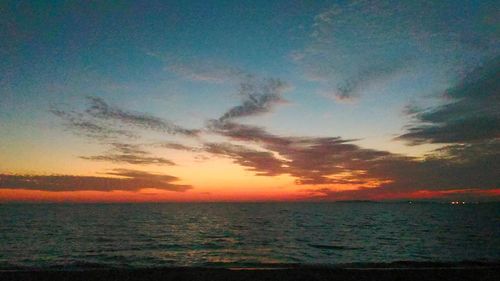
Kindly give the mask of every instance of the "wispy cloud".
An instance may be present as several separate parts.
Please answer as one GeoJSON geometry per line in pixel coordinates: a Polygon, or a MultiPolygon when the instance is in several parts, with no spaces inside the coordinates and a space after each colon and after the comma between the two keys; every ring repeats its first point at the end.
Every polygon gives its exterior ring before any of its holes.
{"type": "Polygon", "coordinates": [[[353,100],[370,90],[373,85],[396,83],[394,78],[407,73],[424,76],[430,73],[441,73],[462,68],[469,63],[476,62],[478,58],[497,53],[496,35],[492,33],[491,23],[487,23],[484,19],[491,14],[486,7],[492,3],[485,3],[483,8],[478,8],[477,12],[463,17],[450,17],[451,13],[462,14],[461,8],[448,1],[430,1],[423,5],[417,2],[392,0],[384,1],[367,1],[363,0],[339,3],[319,11],[312,19],[308,41],[304,48],[292,51],[290,57],[302,69],[306,79],[318,82],[322,92],[340,101],[353,100]]]}
{"type": "Polygon", "coordinates": [[[90,105],[86,111],[87,114],[95,118],[119,122],[123,124],[139,128],[174,134],[189,136],[194,136],[198,134],[199,130],[187,129],[166,120],[162,119],[158,117],[143,113],[138,113],[124,110],[106,103],[103,99],[96,97],[88,97],[90,105]]]}
{"type": "Polygon", "coordinates": [[[138,138],[138,130],[142,129],[175,135],[194,137],[198,135],[199,130],[185,128],[158,117],[147,114],[128,111],[119,108],[108,104],[103,99],[96,97],[87,97],[89,104],[85,111],[79,112],[74,110],[61,108],[61,106],[53,106],[50,110],[50,112],[62,119],[66,127],[73,132],[79,135],[83,135],[92,139],[96,139],[100,141],[112,141],[121,138],[138,138]]]}
{"type": "Polygon", "coordinates": [[[239,95],[242,99],[242,103],[230,109],[219,118],[218,121],[222,122],[238,118],[262,114],[271,111],[275,105],[286,102],[286,101],[283,97],[283,93],[289,88],[286,83],[278,79],[265,79],[261,81],[255,78],[249,78],[248,80],[240,84],[239,95]]]}
{"type": "Polygon", "coordinates": [[[98,142],[103,145],[110,145],[112,148],[100,155],[86,156],[79,156],[83,159],[95,161],[106,161],[116,163],[124,163],[138,165],[175,165],[172,161],[162,157],[154,156],[137,144],[130,143],[130,139],[140,139],[140,130],[147,130],[174,135],[179,135],[187,137],[198,137],[199,130],[186,129],[171,122],[148,114],[127,111],[110,105],[100,98],[94,97],[88,97],[89,104],[87,108],[82,112],[71,110],[65,110],[54,107],[50,110],[53,114],[59,117],[64,121],[67,128],[78,135],[82,135],[98,142]]]}
{"type": "Polygon", "coordinates": [[[101,161],[105,161],[119,163],[125,163],[139,165],[174,165],[174,162],[171,161],[162,157],[154,157],[148,152],[144,150],[140,149],[139,145],[119,143],[111,143],[112,148],[108,151],[102,155],[90,156],[81,156],[80,158],[88,160],[101,161]]]}
{"type": "Polygon", "coordinates": [[[306,78],[320,83],[324,93],[340,101],[350,101],[359,97],[363,92],[376,82],[386,80],[393,76],[409,65],[411,56],[405,48],[396,48],[394,41],[401,40],[404,33],[400,31],[400,26],[386,28],[387,18],[382,14],[390,13],[393,19],[398,16],[391,13],[391,8],[364,1],[357,1],[352,3],[332,6],[320,12],[314,17],[308,45],[304,49],[294,51],[292,58],[303,70],[306,78]]]}
{"type": "Polygon", "coordinates": [[[136,138],[137,136],[132,132],[128,130],[113,128],[98,121],[88,117],[83,114],[72,111],[65,111],[57,108],[53,108],[49,111],[64,121],[64,126],[73,133],[87,137],[91,139],[96,139],[100,141],[119,138],[136,138]]]}
{"type": "Polygon", "coordinates": [[[105,191],[119,190],[136,191],[146,188],[150,188],[161,189],[169,191],[182,192],[192,188],[188,185],[174,184],[179,179],[169,175],[155,174],[141,171],[117,169],[105,174],[114,177],[100,177],[84,176],[62,175],[49,175],[45,176],[35,175],[24,175],[0,174],[0,188],[41,190],[50,191],[77,191],[82,190],[105,191]]]}

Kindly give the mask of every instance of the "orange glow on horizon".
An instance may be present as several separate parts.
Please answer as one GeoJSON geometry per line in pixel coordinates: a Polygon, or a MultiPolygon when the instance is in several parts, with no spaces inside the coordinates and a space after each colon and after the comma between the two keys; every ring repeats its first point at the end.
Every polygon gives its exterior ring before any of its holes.
{"type": "MultiPolygon", "coordinates": [[[[231,202],[274,201],[324,201],[318,197],[312,197],[302,189],[293,188],[268,190],[259,192],[253,192],[242,188],[234,192],[216,193],[191,191],[183,192],[174,192],[152,189],[144,189],[136,192],[128,191],[59,191],[55,192],[51,191],[30,190],[20,189],[0,189],[0,202],[80,202],[84,203],[101,202],[181,202],[231,202]]],[[[392,195],[385,194],[367,199],[374,200],[396,200],[411,199],[415,200],[424,199],[444,199],[450,196],[470,195],[484,197],[496,198],[500,197],[500,189],[486,190],[464,189],[457,190],[435,191],[425,190],[406,193],[390,194],[392,195]]],[[[347,198],[338,198],[325,201],[327,201],[343,200],[347,198]]],[[[354,200],[361,198],[350,198],[354,200]]]]}

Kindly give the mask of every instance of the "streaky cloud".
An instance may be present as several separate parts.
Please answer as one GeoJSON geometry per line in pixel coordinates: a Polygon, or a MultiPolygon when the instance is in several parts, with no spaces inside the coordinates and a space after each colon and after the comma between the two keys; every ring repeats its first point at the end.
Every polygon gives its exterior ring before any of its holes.
{"type": "MultiPolygon", "coordinates": [[[[214,132],[237,141],[249,142],[260,146],[264,149],[269,151],[267,155],[268,161],[273,162],[279,162],[281,165],[272,165],[268,167],[267,174],[271,175],[284,174],[289,174],[297,178],[296,184],[325,184],[342,183],[347,180],[351,181],[356,178],[355,173],[360,172],[367,167],[361,165],[377,158],[388,157],[392,155],[387,152],[365,149],[363,149],[349,142],[353,140],[347,140],[337,137],[291,137],[274,135],[259,127],[228,122],[222,124],[218,123],[214,126],[214,132]],[[331,175],[345,173],[341,178],[330,177],[331,175]],[[273,152],[286,160],[281,160],[269,152],[273,152]]],[[[237,158],[243,157],[242,155],[227,152],[227,155],[237,158]]],[[[252,165],[252,161],[245,162],[237,159],[237,163],[245,163],[247,166],[252,165]]]]}
{"type": "Polygon", "coordinates": [[[128,130],[113,128],[102,123],[96,120],[94,120],[83,115],[83,114],[71,111],[66,111],[55,108],[51,108],[50,112],[63,120],[65,125],[66,129],[78,135],[81,135],[91,139],[96,139],[100,141],[104,141],[112,139],[123,138],[135,138],[138,136],[132,132],[128,130]]]}
{"type": "Polygon", "coordinates": [[[80,191],[84,190],[93,191],[111,191],[115,190],[136,191],[146,188],[151,188],[179,192],[183,192],[192,188],[188,185],[175,184],[179,179],[173,176],[160,174],[148,173],[149,172],[121,169],[116,169],[104,174],[112,177],[81,176],[69,175],[28,175],[6,174],[0,174],[0,188],[5,189],[22,189],[52,191],[80,191]]]}
{"type": "Polygon", "coordinates": [[[249,148],[244,146],[227,143],[205,143],[205,151],[212,154],[226,156],[232,158],[234,162],[244,167],[248,167],[250,171],[255,171],[256,175],[269,176],[275,176],[287,172],[284,168],[285,162],[274,157],[272,153],[268,151],[261,151],[249,148]]]}
{"type": "Polygon", "coordinates": [[[177,125],[171,122],[152,115],[141,113],[130,112],[108,104],[103,99],[96,97],[88,97],[90,104],[89,108],[86,111],[87,114],[93,117],[110,121],[116,121],[126,125],[134,126],[134,127],[156,131],[187,136],[196,136],[199,132],[199,130],[187,129],[177,125]]]}
{"type": "Polygon", "coordinates": [[[174,142],[167,142],[166,141],[162,142],[153,144],[154,146],[169,149],[178,150],[192,152],[197,152],[202,151],[202,149],[198,147],[189,146],[182,144],[174,142]]]}
{"type": "Polygon", "coordinates": [[[119,163],[125,163],[139,165],[175,165],[173,161],[160,157],[154,157],[150,156],[150,153],[144,150],[140,149],[139,145],[119,143],[111,143],[112,148],[103,155],[89,156],[81,156],[80,158],[88,160],[99,161],[105,161],[119,163]]]}
{"type": "Polygon", "coordinates": [[[487,144],[476,144],[447,146],[431,152],[423,159],[372,149],[366,149],[352,143],[355,140],[348,140],[337,137],[293,137],[274,135],[259,127],[228,122],[215,127],[214,132],[234,140],[260,146],[266,153],[258,154],[257,159],[266,161],[255,161],[255,154],[245,152],[250,149],[244,146],[230,147],[226,145],[208,147],[207,151],[216,154],[223,154],[234,159],[236,163],[257,171],[262,175],[273,175],[288,174],[296,178],[296,185],[318,185],[329,190],[328,197],[338,192],[333,186],[349,184],[353,194],[359,191],[359,195],[375,197],[384,193],[406,193],[421,190],[444,190],[461,189],[490,190],[500,187],[500,161],[499,163],[500,144],[493,141],[487,144]],[[262,162],[275,163],[262,166],[262,162]]]}

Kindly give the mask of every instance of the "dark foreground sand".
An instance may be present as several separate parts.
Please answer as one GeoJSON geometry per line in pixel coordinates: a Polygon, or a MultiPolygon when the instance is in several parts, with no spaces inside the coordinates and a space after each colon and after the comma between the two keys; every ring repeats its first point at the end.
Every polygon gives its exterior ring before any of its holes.
{"type": "Polygon", "coordinates": [[[428,281],[437,280],[441,281],[452,280],[487,280],[496,281],[500,280],[500,264],[490,265],[470,265],[438,266],[394,267],[382,266],[349,268],[301,267],[278,269],[243,269],[203,268],[165,268],[125,270],[121,269],[108,269],[74,270],[70,271],[62,270],[33,270],[27,271],[17,270],[0,272],[0,280],[5,281],[21,280],[25,281],[36,280],[58,281],[63,280],[75,281],[86,280],[126,281],[139,280],[143,281],[150,280],[174,280],[178,281],[187,280],[276,280],[284,281],[291,280],[402,280],[428,281]]]}

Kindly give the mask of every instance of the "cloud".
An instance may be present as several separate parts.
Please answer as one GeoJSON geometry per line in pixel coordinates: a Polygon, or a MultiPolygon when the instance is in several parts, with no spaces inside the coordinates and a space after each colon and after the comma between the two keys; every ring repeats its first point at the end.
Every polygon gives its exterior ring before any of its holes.
{"type": "Polygon", "coordinates": [[[139,165],[174,165],[174,162],[164,158],[160,157],[153,157],[147,152],[141,149],[138,145],[119,143],[111,143],[112,149],[108,151],[104,154],[95,156],[81,156],[80,158],[88,160],[101,161],[106,161],[118,163],[125,163],[139,165]]]}
{"type": "Polygon", "coordinates": [[[140,113],[130,112],[108,104],[102,99],[97,97],[87,97],[89,104],[86,110],[82,112],[71,110],[65,110],[55,106],[48,110],[53,114],[63,120],[67,129],[78,135],[80,135],[103,142],[107,142],[125,138],[140,138],[136,129],[142,129],[155,131],[175,135],[180,135],[190,137],[197,137],[199,130],[184,128],[166,120],[146,114],[140,113]]]}
{"type": "Polygon", "coordinates": [[[292,52],[292,60],[302,68],[307,79],[322,84],[323,92],[340,101],[350,101],[357,98],[368,88],[375,83],[387,80],[399,73],[411,63],[415,54],[406,49],[407,45],[395,44],[398,40],[408,40],[406,33],[401,31],[399,25],[390,27],[386,25],[399,16],[391,9],[396,9],[400,5],[389,6],[379,5],[364,1],[358,1],[347,4],[334,5],[318,13],[313,19],[309,41],[304,49],[292,52]],[[386,20],[390,14],[391,21],[386,20]]]}
{"type": "Polygon", "coordinates": [[[163,148],[177,150],[193,152],[201,151],[202,149],[195,147],[184,145],[179,143],[171,142],[160,142],[162,143],[157,143],[153,145],[159,147],[163,148]]]}
{"type": "Polygon", "coordinates": [[[112,128],[88,117],[82,114],[71,111],[64,111],[59,109],[53,108],[49,111],[56,116],[62,119],[66,128],[76,134],[101,141],[112,139],[123,138],[136,138],[137,136],[132,132],[127,130],[112,128]]]}
{"type": "Polygon", "coordinates": [[[233,159],[238,164],[251,170],[256,172],[256,175],[269,176],[273,176],[281,174],[285,172],[284,166],[286,162],[275,158],[271,152],[254,150],[244,146],[227,143],[207,143],[205,146],[205,151],[214,154],[227,156],[233,159]]]}
{"type": "Polygon", "coordinates": [[[341,197],[348,194],[356,198],[378,198],[383,194],[408,194],[422,190],[448,190],[463,189],[484,190],[500,188],[500,161],[500,147],[499,143],[461,145],[447,146],[432,152],[423,159],[396,154],[385,151],[366,149],[352,143],[354,141],[335,137],[294,137],[274,135],[259,127],[228,122],[215,128],[214,132],[233,140],[259,146],[263,151],[252,149],[245,146],[211,145],[205,150],[210,153],[225,155],[234,159],[236,163],[255,171],[262,175],[273,175],[288,174],[296,178],[296,185],[320,185],[326,192],[320,193],[326,198],[341,197]],[[335,186],[348,185],[349,189],[355,189],[347,193],[337,193],[335,186]]]}
{"type": "Polygon", "coordinates": [[[437,196],[462,196],[472,198],[486,194],[483,190],[498,190],[500,186],[500,101],[499,77],[500,60],[496,58],[473,70],[454,86],[447,90],[445,96],[452,101],[444,105],[424,110],[412,107],[409,113],[416,117],[416,124],[411,125],[407,132],[397,138],[408,142],[412,145],[427,143],[437,143],[445,145],[428,153],[424,159],[417,159],[406,157],[385,157],[360,166],[366,172],[358,176],[359,179],[368,178],[384,179],[388,180],[375,188],[359,185],[358,190],[341,192],[330,190],[324,193],[325,198],[345,198],[351,196],[370,198],[378,198],[396,196],[429,196],[433,194],[437,196]]]}
{"type": "Polygon", "coordinates": [[[163,133],[193,137],[198,137],[199,130],[194,130],[183,128],[168,121],[151,115],[126,111],[116,107],[108,105],[105,101],[100,98],[94,97],[88,97],[89,105],[85,111],[81,112],[69,110],[62,110],[54,107],[49,111],[64,120],[66,127],[76,134],[81,135],[97,140],[103,144],[107,145],[111,145],[111,149],[101,155],[87,156],[79,156],[83,159],[97,161],[105,161],[117,163],[125,163],[137,165],[175,165],[173,161],[160,157],[153,156],[148,152],[142,149],[136,144],[124,143],[122,139],[139,138],[139,134],[131,131],[122,129],[123,127],[136,129],[142,129],[156,131],[163,133]]]}
{"type": "MultiPolygon", "coordinates": [[[[418,123],[409,128],[409,132],[398,137],[416,144],[424,142],[443,143],[449,144],[431,152],[423,158],[410,157],[379,150],[362,148],[351,140],[338,137],[292,137],[273,134],[261,127],[236,123],[238,117],[254,115],[270,111],[269,105],[259,106],[260,102],[253,102],[252,106],[247,106],[246,102],[253,101],[252,95],[242,95],[248,97],[242,104],[229,110],[220,118],[209,122],[208,129],[213,133],[245,144],[237,145],[226,143],[209,143],[204,146],[206,152],[232,158],[234,162],[260,175],[273,176],[287,174],[295,178],[298,185],[319,185],[314,196],[322,196],[326,198],[342,198],[347,195],[359,198],[380,198],[380,196],[407,196],[422,192],[451,195],[453,190],[458,194],[483,194],[482,190],[494,190],[500,188],[500,167],[499,116],[498,61],[493,61],[472,72],[453,88],[447,91],[447,96],[454,101],[445,105],[423,111],[415,107],[408,107],[408,113],[416,116],[418,123]],[[335,186],[345,186],[351,191],[338,191],[335,186]]],[[[270,99],[272,105],[282,97],[270,99]]]]}
{"type": "Polygon", "coordinates": [[[386,1],[370,1],[360,0],[336,4],[319,11],[312,19],[308,41],[303,48],[291,52],[290,57],[303,71],[306,79],[318,82],[322,88],[321,93],[326,93],[340,101],[356,99],[375,84],[382,83],[386,84],[397,82],[392,79],[408,71],[413,77],[428,77],[429,73],[441,74],[456,69],[461,69],[467,65],[489,55],[498,53],[497,35],[493,33],[492,22],[487,22],[485,18],[491,18],[493,2],[486,1],[480,5],[464,2],[465,6],[474,5],[476,12],[459,17],[450,17],[450,14],[463,14],[462,8],[449,1],[428,1],[424,4],[419,2],[390,0],[386,1]]]}
{"type": "Polygon", "coordinates": [[[233,122],[209,122],[209,128],[212,132],[228,137],[235,140],[242,141],[253,141],[251,142],[279,145],[287,145],[291,143],[290,139],[280,137],[267,132],[264,128],[259,127],[250,125],[241,124],[233,122]]]}
{"type": "Polygon", "coordinates": [[[416,161],[393,161],[383,162],[371,168],[369,173],[377,177],[386,177],[392,181],[382,186],[385,190],[395,192],[407,190],[415,191],[424,189],[433,190],[464,189],[462,188],[486,189],[499,188],[500,164],[498,160],[500,144],[493,143],[487,146],[483,144],[477,145],[469,145],[463,146],[459,145],[447,146],[431,153],[425,159],[416,161]]]}
{"type": "MultiPolygon", "coordinates": [[[[363,172],[374,159],[393,156],[389,152],[364,149],[350,143],[352,140],[345,140],[338,137],[315,137],[298,137],[280,136],[269,133],[262,128],[254,126],[227,122],[214,128],[214,132],[234,140],[253,143],[268,151],[266,155],[267,161],[278,163],[265,167],[267,171],[262,171],[263,166],[253,166],[263,174],[274,175],[287,173],[297,178],[297,184],[325,184],[342,183],[355,180],[356,173],[363,172]],[[340,178],[330,177],[336,174],[344,174],[340,178]],[[273,152],[281,158],[274,156],[273,152]]],[[[235,158],[237,163],[244,163],[244,166],[251,166],[255,161],[245,161],[240,158],[246,155],[231,153],[225,154],[235,158]]]]}
{"type": "Polygon", "coordinates": [[[178,178],[168,175],[155,174],[141,171],[128,170],[122,169],[117,169],[105,174],[113,177],[100,177],[84,176],[62,175],[50,175],[46,176],[36,175],[24,175],[0,174],[0,188],[5,189],[23,189],[53,191],[78,191],[82,190],[103,191],[121,190],[130,191],[136,191],[146,188],[152,188],[170,191],[182,192],[191,188],[191,186],[175,184],[173,182],[178,181],[178,178]]]}
{"type": "Polygon", "coordinates": [[[438,107],[420,111],[415,114],[417,124],[409,128],[407,132],[397,138],[406,141],[413,145],[425,143],[476,143],[485,141],[498,140],[500,136],[500,58],[496,58],[470,72],[464,79],[455,86],[446,92],[446,97],[453,101],[438,107]]]}
{"type": "Polygon", "coordinates": [[[242,104],[234,107],[230,109],[219,118],[219,121],[222,122],[238,118],[252,116],[266,113],[272,110],[275,105],[287,102],[283,97],[283,93],[288,89],[288,85],[284,82],[278,79],[265,79],[261,81],[254,78],[249,78],[248,80],[240,84],[239,94],[242,98],[242,104]]]}
{"type": "Polygon", "coordinates": [[[196,136],[199,132],[198,130],[186,129],[171,122],[148,114],[126,111],[116,107],[108,105],[103,99],[96,97],[88,97],[90,104],[86,111],[87,114],[95,118],[111,121],[116,121],[126,125],[134,126],[134,127],[173,134],[176,134],[188,136],[196,136]]]}
{"type": "Polygon", "coordinates": [[[352,75],[337,83],[336,88],[333,93],[334,97],[340,101],[351,100],[358,97],[362,92],[364,90],[378,81],[386,80],[405,68],[404,67],[404,63],[410,63],[407,61],[400,61],[398,62],[394,61],[389,64],[375,64],[367,67],[352,75]]]}

